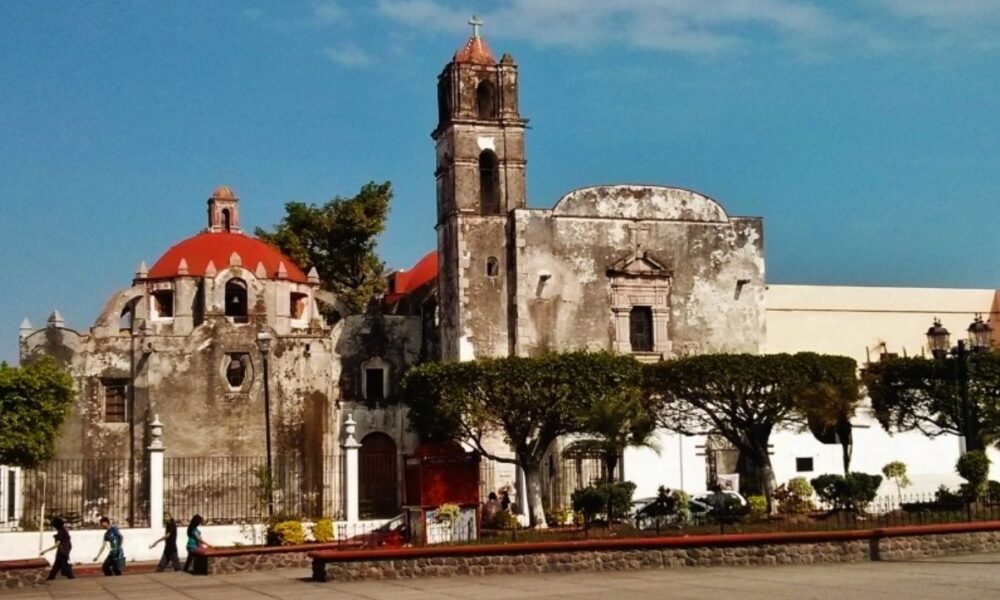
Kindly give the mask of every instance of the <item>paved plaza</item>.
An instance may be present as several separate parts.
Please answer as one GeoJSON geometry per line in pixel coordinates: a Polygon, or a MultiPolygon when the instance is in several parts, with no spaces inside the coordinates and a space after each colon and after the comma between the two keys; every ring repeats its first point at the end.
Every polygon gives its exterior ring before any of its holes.
{"type": "Polygon", "coordinates": [[[764,599],[769,598],[850,600],[855,599],[983,599],[1000,597],[1000,553],[907,562],[836,565],[721,568],[688,568],[618,572],[439,578],[350,583],[315,583],[307,579],[308,571],[299,569],[227,576],[199,577],[176,573],[134,575],[117,578],[80,578],[74,581],[58,580],[40,588],[1,593],[3,597],[20,600],[59,598],[84,599],[99,598],[144,599],[191,598],[211,600],[338,598],[376,600],[469,599],[482,600],[518,600],[526,598],[572,598],[576,600],[624,598],[628,600],[663,599],[764,599]]]}

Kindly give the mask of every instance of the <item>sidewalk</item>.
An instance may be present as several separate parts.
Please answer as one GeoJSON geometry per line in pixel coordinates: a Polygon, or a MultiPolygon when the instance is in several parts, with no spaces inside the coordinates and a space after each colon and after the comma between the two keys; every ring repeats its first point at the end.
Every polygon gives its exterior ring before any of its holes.
{"type": "Polygon", "coordinates": [[[60,579],[41,588],[0,593],[0,598],[18,600],[62,598],[87,599],[121,598],[155,600],[173,598],[191,598],[211,600],[275,599],[306,600],[332,598],[379,600],[469,599],[492,600],[559,598],[587,600],[621,597],[640,599],[702,599],[737,598],[747,600],[816,598],[822,600],[882,599],[935,600],[1000,598],[1000,554],[940,558],[916,562],[869,562],[840,565],[657,569],[636,571],[440,578],[344,583],[314,583],[308,579],[308,570],[300,569],[212,577],[194,576],[181,573],[150,573],[111,578],[60,579]]]}

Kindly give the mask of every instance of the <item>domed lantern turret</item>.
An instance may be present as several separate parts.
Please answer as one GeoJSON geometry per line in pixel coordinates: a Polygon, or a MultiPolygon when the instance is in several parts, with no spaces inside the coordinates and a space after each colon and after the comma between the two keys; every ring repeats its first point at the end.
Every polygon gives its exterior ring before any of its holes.
{"type": "Polygon", "coordinates": [[[989,350],[991,346],[991,335],[992,327],[982,320],[982,316],[977,314],[974,320],[970,325],[967,330],[969,338],[969,344],[974,351],[983,352],[989,350]]]}
{"type": "Polygon", "coordinates": [[[939,319],[934,319],[933,324],[928,330],[926,334],[929,348],[932,354],[936,358],[942,358],[946,356],[950,348],[950,333],[941,323],[939,319]]]}

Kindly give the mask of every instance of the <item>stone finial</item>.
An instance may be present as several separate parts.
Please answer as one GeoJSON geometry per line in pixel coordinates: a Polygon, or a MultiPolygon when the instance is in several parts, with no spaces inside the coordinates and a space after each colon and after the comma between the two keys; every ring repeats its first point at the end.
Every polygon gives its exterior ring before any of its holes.
{"type": "Polygon", "coordinates": [[[319,284],[320,281],[317,269],[313,266],[308,273],[307,279],[308,283],[313,284],[319,284]]]}
{"type": "Polygon", "coordinates": [[[265,279],[267,276],[266,268],[264,266],[262,262],[258,262],[255,270],[255,274],[258,279],[265,279]]]}
{"type": "Polygon", "coordinates": [[[148,275],[148,268],[145,261],[141,261],[135,274],[137,279],[145,279],[148,275]]]}
{"type": "Polygon", "coordinates": [[[230,255],[229,262],[229,266],[242,266],[242,260],[239,254],[235,251],[230,255]]]}
{"type": "Polygon", "coordinates": [[[355,435],[357,422],[353,419],[353,414],[348,414],[345,424],[345,430],[346,438],[344,442],[344,447],[356,447],[360,445],[354,436],[355,435]]]}
{"type": "Polygon", "coordinates": [[[61,328],[64,327],[64,320],[62,316],[58,310],[54,310],[48,319],[48,326],[51,327],[61,328]]]}
{"type": "Polygon", "coordinates": [[[208,277],[214,277],[217,273],[217,269],[213,261],[210,260],[206,266],[205,271],[205,275],[208,277]]]}
{"type": "Polygon", "coordinates": [[[23,339],[27,337],[34,330],[28,318],[25,318],[22,322],[19,329],[20,338],[23,339]]]}
{"type": "Polygon", "coordinates": [[[151,450],[163,450],[164,447],[162,439],[163,429],[163,425],[159,420],[158,415],[155,415],[150,425],[150,433],[151,441],[148,448],[151,450]]]}
{"type": "Polygon", "coordinates": [[[288,275],[287,269],[284,264],[283,261],[279,261],[276,275],[278,279],[287,279],[288,275]]]}
{"type": "Polygon", "coordinates": [[[186,259],[182,258],[178,263],[177,272],[178,275],[189,275],[189,268],[186,259]]]}

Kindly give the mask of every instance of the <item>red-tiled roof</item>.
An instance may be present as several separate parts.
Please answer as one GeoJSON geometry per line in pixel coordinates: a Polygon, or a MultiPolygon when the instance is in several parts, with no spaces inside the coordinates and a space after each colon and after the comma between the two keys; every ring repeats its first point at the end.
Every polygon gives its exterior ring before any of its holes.
{"type": "Polygon", "coordinates": [[[390,276],[394,283],[392,293],[386,295],[385,300],[390,303],[397,301],[406,295],[422,287],[435,279],[438,273],[438,256],[437,251],[431,251],[422,258],[409,270],[397,271],[390,276]]]}
{"type": "Polygon", "coordinates": [[[453,62],[492,65],[497,63],[491,51],[482,37],[470,37],[466,44],[456,52],[453,58],[453,62]]]}
{"type": "Polygon", "coordinates": [[[283,263],[288,275],[284,279],[305,284],[308,279],[301,269],[274,247],[256,238],[237,233],[221,232],[205,232],[184,240],[173,246],[157,260],[148,273],[149,279],[162,279],[173,278],[178,275],[178,267],[182,259],[187,262],[187,268],[189,276],[204,276],[207,265],[211,261],[218,272],[230,266],[230,257],[235,252],[240,256],[242,266],[252,272],[256,271],[258,263],[263,264],[268,279],[278,279],[279,263],[283,263]]]}

